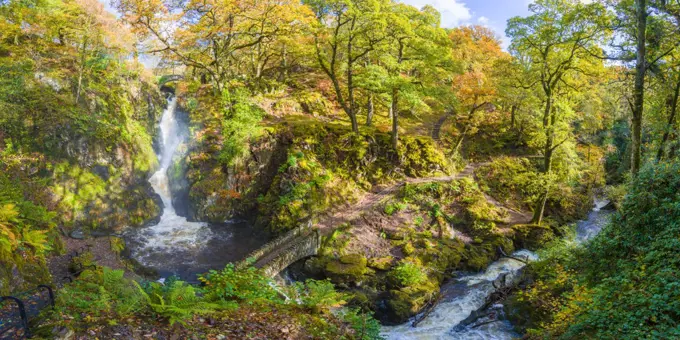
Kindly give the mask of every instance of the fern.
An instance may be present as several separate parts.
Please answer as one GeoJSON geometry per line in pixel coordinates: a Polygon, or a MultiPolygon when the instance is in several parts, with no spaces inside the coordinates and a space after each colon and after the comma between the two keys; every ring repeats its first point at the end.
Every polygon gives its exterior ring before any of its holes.
{"type": "Polygon", "coordinates": [[[47,235],[47,231],[41,230],[32,230],[28,227],[24,227],[22,234],[22,243],[31,247],[36,255],[42,255],[48,251],[52,249],[48,244],[47,235]]]}
{"type": "Polygon", "coordinates": [[[182,281],[173,281],[167,285],[163,285],[159,283],[151,283],[146,290],[136,282],[135,283],[148,304],[154,312],[167,319],[170,324],[180,323],[185,324],[185,320],[190,319],[193,315],[211,313],[221,306],[219,304],[204,302],[196,295],[196,291],[194,287],[182,281]]]}

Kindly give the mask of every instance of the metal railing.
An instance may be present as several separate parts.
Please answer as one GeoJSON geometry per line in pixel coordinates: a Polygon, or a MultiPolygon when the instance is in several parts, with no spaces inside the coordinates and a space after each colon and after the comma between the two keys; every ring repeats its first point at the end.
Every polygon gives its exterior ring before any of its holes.
{"type": "Polygon", "coordinates": [[[29,321],[38,315],[46,306],[54,307],[55,303],[53,289],[47,285],[38,285],[36,288],[10,296],[0,296],[0,340],[18,339],[22,339],[30,337],[30,332],[29,321]]]}
{"type": "MultiPolygon", "coordinates": [[[[29,321],[38,316],[43,309],[55,306],[55,296],[53,288],[48,285],[42,284],[33,289],[9,296],[0,296],[0,340],[12,340],[29,338],[31,335],[29,321]]],[[[82,263],[78,263],[74,271],[61,278],[61,282],[57,282],[58,287],[68,282],[72,282],[83,272],[89,269],[95,269],[98,267],[93,264],[84,266],[82,263]]],[[[90,250],[91,246],[87,245],[74,250],[68,254],[69,261],[77,257],[90,250]]]]}

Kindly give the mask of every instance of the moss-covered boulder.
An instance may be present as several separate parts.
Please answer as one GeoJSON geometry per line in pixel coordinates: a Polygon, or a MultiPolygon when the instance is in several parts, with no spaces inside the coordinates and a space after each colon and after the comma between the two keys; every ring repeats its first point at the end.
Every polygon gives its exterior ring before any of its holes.
{"type": "Polygon", "coordinates": [[[515,245],[519,248],[525,248],[531,250],[535,250],[546,244],[555,238],[554,230],[550,226],[544,225],[526,224],[528,225],[514,225],[512,228],[514,232],[514,237],[515,245]]]}
{"type": "Polygon", "coordinates": [[[329,261],[326,265],[324,270],[327,277],[328,277],[335,283],[347,285],[360,284],[363,280],[365,275],[372,271],[367,266],[367,259],[361,255],[357,254],[343,255],[338,259],[329,261]]]}
{"type": "Polygon", "coordinates": [[[390,290],[386,305],[387,309],[384,321],[389,324],[399,324],[405,322],[411,317],[415,315],[431,301],[435,298],[439,291],[439,285],[431,280],[426,280],[418,284],[398,289],[390,290]]]}
{"type": "Polygon", "coordinates": [[[394,258],[390,256],[385,256],[387,257],[373,258],[369,259],[368,262],[368,266],[371,268],[378,270],[384,271],[388,270],[392,267],[394,260],[394,258]]]}
{"type": "Polygon", "coordinates": [[[501,256],[500,249],[507,254],[509,254],[513,252],[515,248],[513,242],[513,240],[503,235],[496,234],[492,234],[488,236],[480,239],[476,242],[465,245],[464,262],[467,270],[480,271],[484,269],[493,261],[497,259],[501,256]]]}

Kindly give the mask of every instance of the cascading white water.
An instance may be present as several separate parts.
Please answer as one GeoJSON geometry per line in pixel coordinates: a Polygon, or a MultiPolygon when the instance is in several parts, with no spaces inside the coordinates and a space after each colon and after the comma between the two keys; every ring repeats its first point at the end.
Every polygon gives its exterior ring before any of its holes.
{"type": "MultiPolygon", "coordinates": [[[[168,101],[167,107],[163,113],[160,123],[161,137],[161,148],[159,158],[160,168],[153,174],[149,180],[154,190],[161,198],[164,205],[164,209],[158,224],[144,229],[138,237],[140,245],[133,252],[134,257],[143,264],[152,267],[163,266],[167,265],[168,260],[165,255],[187,252],[193,250],[199,250],[211,237],[211,231],[206,223],[190,222],[185,218],[177,215],[172,204],[172,197],[167,172],[172,163],[173,158],[177,153],[179,147],[186,139],[175,116],[177,103],[176,98],[172,97],[168,101]]],[[[185,256],[180,260],[187,264],[191,262],[193,258],[185,256]]]]}
{"type": "MultiPolygon", "coordinates": [[[[525,264],[509,258],[503,258],[491,264],[483,273],[459,277],[444,287],[450,291],[441,292],[447,297],[437,305],[433,311],[416,327],[412,327],[410,322],[401,325],[389,327],[383,327],[383,336],[390,340],[455,339],[512,339],[516,334],[511,333],[511,326],[503,323],[493,323],[479,329],[472,329],[454,333],[453,328],[475,311],[483,306],[487,297],[494,291],[492,282],[503,274],[508,274],[508,283],[525,264]]],[[[534,260],[536,255],[529,251],[524,250],[514,253],[514,257],[528,257],[534,260]]]]}
{"type": "MultiPolygon", "coordinates": [[[[492,264],[483,272],[478,274],[465,276],[455,279],[443,286],[442,293],[445,297],[417,327],[411,327],[411,322],[397,326],[383,327],[382,334],[387,340],[417,340],[452,339],[508,340],[519,337],[508,322],[494,322],[485,324],[480,327],[467,327],[460,330],[454,329],[473,312],[482,307],[486,299],[494,290],[492,283],[502,275],[507,274],[506,279],[510,282],[526,264],[509,258],[502,258],[492,264]]],[[[610,202],[596,199],[595,204],[587,219],[577,223],[576,236],[576,242],[583,243],[597,234],[608,221],[611,212],[600,210],[610,202]]],[[[513,254],[514,257],[527,257],[531,260],[537,259],[537,255],[527,250],[521,250],[513,254]]]]}

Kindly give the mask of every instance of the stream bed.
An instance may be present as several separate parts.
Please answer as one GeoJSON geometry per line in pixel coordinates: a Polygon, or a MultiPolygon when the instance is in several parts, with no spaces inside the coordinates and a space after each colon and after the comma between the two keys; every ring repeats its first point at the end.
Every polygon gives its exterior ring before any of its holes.
{"type": "MultiPolygon", "coordinates": [[[[412,327],[412,320],[404,324],[396,326],[383,326],[382,335],[389,340],[420,340],[451,339],[470,340],[474,339],[487,340],[508,340],[520,337],[513,329],[512,325],[501,315],[496,316],[499,321],[487,323],[481,322],[477,326],[457,327],[463,321],[484,305],[487,298],[494,291],[493,282],[507,274],[506,280],[510,282],[517,277],[525,264],[519,261],[509,258],[502,258],[492,263],[485,271],[478,273],[466,273],[460,272],[454,273],[454,277],[442,286],[441,291],[443,298],[427,317],[419,323],[417,327],[412,327]]],[[[600,199],[595,199],[595,204],[587,219],[577,222],[576,229],[576,242],[582,243],[596,235],[609,221],[611,211],[601,210],[610,202],[600,199]]],[[[535,261],[538,257],[533,252],[526,250],[521,250],[514,253],[512,257],[525,258],[535,261]]],[[[503,309],[501,305],[491,306],[499,314],[503,314],[503,309]]]]}
{"type": "Polygon", "coordinates": [[[232,220],[217,224],[200,222],[192,222],[177,214],[173,203],[167,169],[173,164],[173,158],[181,156],[181,146],[188,141],[188,128],[176,116],[177,107],[176,98],[171,97],[161,118],[160,125],[161,138],[158,170],[149,180],[154,190],[161,197],[164,207],[158,224],[129,231],[126,235],[126,242],[132,257],[144,266],[156,270],[161,277],[175,275],[186,281],[196,282],[196,275],[212,269],[222,269],[227,263],[240,260],[252,251],[260,247],[268,240],[267,236],[251,227],[251,222],[244,220],[232,220]]]}

